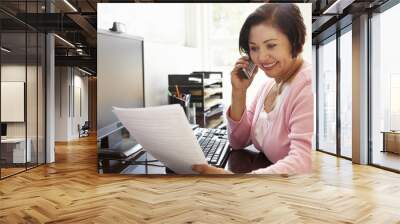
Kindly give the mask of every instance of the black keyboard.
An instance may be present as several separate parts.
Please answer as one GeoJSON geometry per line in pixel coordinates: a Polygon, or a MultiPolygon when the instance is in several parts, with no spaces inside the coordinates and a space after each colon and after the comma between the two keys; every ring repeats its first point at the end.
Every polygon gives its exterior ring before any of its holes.
{"type": "Polygon", "coordinates": [[[223,167],[226,161],[229,154],[229,146],[228,135],[226,130],[218,129],[200,128],[196,128],[194,131],[196,137],[202,149],[208,163],[211,165],[219,167],[223,167]]]}

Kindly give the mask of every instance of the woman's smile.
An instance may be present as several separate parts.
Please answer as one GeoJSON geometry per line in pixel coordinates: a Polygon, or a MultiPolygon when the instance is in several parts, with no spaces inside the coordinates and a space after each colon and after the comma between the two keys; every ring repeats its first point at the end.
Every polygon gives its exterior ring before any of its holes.
{"type": "Polygon", "coordinates": [[[279,61],[273,61],[275,62],[267,63],[262,63],[261,66],[263,69],[264,70],[270,70],[274,68],[276,64],[277,66],[278,62],[279,61]]]}

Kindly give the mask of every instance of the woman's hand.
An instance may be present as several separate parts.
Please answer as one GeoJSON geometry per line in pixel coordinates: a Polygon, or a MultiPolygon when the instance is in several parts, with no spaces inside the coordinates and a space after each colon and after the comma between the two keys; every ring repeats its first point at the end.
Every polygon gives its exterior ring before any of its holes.
{"type": "Polygon", "coordinates": [[[216,168],[218,167],[211,166],[207,164],[196,164],[192,166],[192,170],[199,173],[200,174],[232,174],[234,173],[225,170],[221,168],[216,168]]]}
{"type": "Polygon", "coordinates": [[[241,73],[241,70],[248,67],[249,63],[249,58],[246,56],[242,56],[244,57],[239,58],[235,64],[235,66],[231,73],[232,92],[232,96],[231,101],[232,99],[230,114],[229,116],[235,121],[239,121],[244,113],[246,106],[246,93],[248,88],[252,82],[258,70],[258,66],[254,69],[254,73],[250,79],[246,79],[241,73]]]}
{"type": "Polygon", "coordinates": [[[231,73],[231,77],[232,91],[238,91],[244,93],[248,88],[252,82],[258,70],[258,69],[257,65],[250,79],[246,79],[241,73],[242,68],[247,68],[249,65],[249,57],[247,56],[243,56],[236,61],[234,68],[231,73]]]}

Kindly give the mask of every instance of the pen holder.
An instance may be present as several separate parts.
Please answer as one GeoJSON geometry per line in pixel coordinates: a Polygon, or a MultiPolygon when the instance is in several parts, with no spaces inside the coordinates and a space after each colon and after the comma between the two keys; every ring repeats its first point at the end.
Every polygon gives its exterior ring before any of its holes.
{"type": "Polygon", "coordinates": [[[183,108],[186,115],[188,118],[188,108],[189,110],[191,94],[183,94],[182,98],[178,98],[175,96],[170,96],[169,99],[169,104],[180,104],[183,108]]]}

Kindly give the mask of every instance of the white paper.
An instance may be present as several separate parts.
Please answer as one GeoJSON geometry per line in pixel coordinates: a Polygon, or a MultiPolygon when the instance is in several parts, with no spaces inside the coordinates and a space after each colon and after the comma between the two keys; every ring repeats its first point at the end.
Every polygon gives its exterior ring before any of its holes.
{"type": "Polygon", "coordinates": [[[190,167],[194,164],[207,164],[205,157],[196,139],[184,113],[183,109],[179,104],[144,108],[121,108],[113,107],[113,111],[121,122],[140,145],[154,157],[163,163],[167,167],[179,174],[195,174],[190,167]]]}

